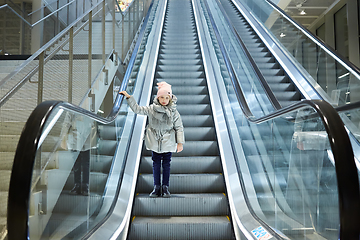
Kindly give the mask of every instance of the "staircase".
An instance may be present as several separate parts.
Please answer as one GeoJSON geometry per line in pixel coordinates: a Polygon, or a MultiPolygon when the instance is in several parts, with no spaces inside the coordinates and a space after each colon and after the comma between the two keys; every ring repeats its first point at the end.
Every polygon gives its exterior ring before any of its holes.
{"type": "MultiPolygon", "coordinates": [[[[27,82],[3,105],[0,108],[0,181],[3,183],[0,188],[0,240],[3,239],[2,235],[6,236],[6,221],[8,194],[8,190],[13,162],[15,153],[21,132],[28,118],[33,110],[37,105],[38,84],[36,82],[39,75],[35,74],[30,80],[35,83],[27,82]]],[[[68,79],[69,65],[68,61],[55,58],[47,63],[45,67],[43,94],[43,100],[67,100],[68,96],[68,79]]],[[[88,73],[88,59],[74,59],[73,80],[73,104],[78,105],[87,93],[88,87],[87,73],[88,73]]],[[[4,78],[17,67],[21,65],[23,61],[8,60],[10,61],[1,61],[0,66],[1,73],[0,76],[0,81],[4,78]]],[[[88,31],[81,31],[77,37],[77,45],[82,45],[86,47],[80,48],[76,48],[75,54],[79,55],[86,53],[87,44],[84,44],[82,39],[86,39],[88,35],[88,31]]],[[[94,78],[98,73],[102,65],[102,59],[92,59],[93,65],[91,75],[94,78]]],[[[14,81],[9,81],[0,87],[0,96],[1,98],[13,87],[14,81]]],[[[61,153],[56,155],[51,161],[61,162],[69,159],[68,153],[61,153]]],[[[101,28],[101,23],[94,23],[94,36],[97,36],[101,28]]],[[[49,164],[47,170],[53,172],[60,169],[58,168],[59,164],[49,164]]],[[[52,147],[59,139],[59,132],[53,132],[49,135],[55,134],[53,138],[52,147]]],[[[96,46],[93,51],[96,53],[100,52],[101,44],[97,44],[95,39],[93,45],[96,46]]],[[[35,59],[28,67],[33,68],[39,63],[35,59]]],[[[64,53],[64,51],[59,51],[59,55],[64,53]]],[[[49,186],[50,189],[54,189],[54,186],[49,186]]],[[[19,75],[24,74],[20,71],[19,75]]],[[[111,38],[107,35],[107,39],[111,38]]]]}
{"type": "MultiPolygon", "coordinates": [[[[186,141],[183,152],[173,154],[171,165],[170,186],[171,198],[149,198],[149,194],[153,188],[153,182],[151,152],[144,149],[140,166],[140,173],[137,185],[137,194],[134,201],[133,210],[133,215],[129,232],[129,239],[234,239],[227,198],[226,196],[224,182],[209,97],[194,20],[191,2],[186,0],[170,0],[168,3],[155,78],[155,83],[165,81],[172,85],[173,93],[178,97],[178,104],[177,108],[181,115],[183,121],[186,141]]],[[[153,93],[155,97],[156,89],[154,83],[153,93]]]]}

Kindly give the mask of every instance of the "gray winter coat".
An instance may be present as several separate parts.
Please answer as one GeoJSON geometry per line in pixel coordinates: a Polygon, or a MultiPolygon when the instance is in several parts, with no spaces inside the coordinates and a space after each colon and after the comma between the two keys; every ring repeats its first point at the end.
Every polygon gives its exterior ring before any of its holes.
{"type": "Polygon", "coordinates": [[[132,96],[127,100],[130,107],[134,113],[148,116],[148,124],[146,128],[145,141],[145,145],[147,149],[158,153],[171,152],[176,152],[177,148],[177,143],[185,143],[184,134],[182,121],[179,113],[176,109],[176,104],[177,98],[173,95],[172,99],[172,103],[167,106],[162,106],[158,101],[156,97],[153,102],[150,106],[139,106],[135,100],[132,96]]]}

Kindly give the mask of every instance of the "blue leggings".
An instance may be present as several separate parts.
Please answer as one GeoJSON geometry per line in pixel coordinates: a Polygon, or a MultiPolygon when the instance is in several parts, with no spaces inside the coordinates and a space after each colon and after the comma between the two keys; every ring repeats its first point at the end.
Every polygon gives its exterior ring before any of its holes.
{"type": "Polygon", "coordinates": [[[162,185],[164,185],[169,186],[170,168],[170,163],[172,154],[171,152],[161,153],[157,153],[153,151],[152,154],[153,165],[153,169],[154,185],[161,186],[161,180],[160,182],[161,172],[161,164],[162,166],[162,171],[163,169],[162,178],[162,185]]]}

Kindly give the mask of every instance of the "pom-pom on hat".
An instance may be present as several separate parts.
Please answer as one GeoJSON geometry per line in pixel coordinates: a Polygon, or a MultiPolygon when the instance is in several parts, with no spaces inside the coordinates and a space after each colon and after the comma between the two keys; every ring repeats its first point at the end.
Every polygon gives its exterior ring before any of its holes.
{"type": "Polygon", "coordinates": [[[161,83],[157,83],[158,87],[157,96],[157,98],[163,95],[170,95],[168,96],[172,97],[172,94],[171,85],[165,82],[159,82],[161,83]]]}

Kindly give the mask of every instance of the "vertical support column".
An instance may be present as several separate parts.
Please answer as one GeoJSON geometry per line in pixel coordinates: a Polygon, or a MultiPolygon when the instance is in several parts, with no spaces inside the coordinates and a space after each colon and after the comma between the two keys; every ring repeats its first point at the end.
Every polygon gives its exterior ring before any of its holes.
{"type": "Polygon", "coordinates": [[[134,20],[135,14],[135,3],[131,5],[130,14],[129,19],[130,17],[129,23],[130,21],[129,25],[130,24],[132,30],[131,32],[132,34],[131,41],[128,42],[132,42],[133,38],[134,40],[135,27],[134,22],[135,18],[134,20]]]}
{"type": "Polygon", "coordinates": [[[69,65],[68,88],[68,102],[72,103],[73,99],[73,95],[72,91],[73,85],[73,36],[74,38],[73,34],[74,28],[73,26],[70,30],[69,48],[69,65]]]}
{"type": "Polygon", "coordinates": [[[148,10],[144,8],[146,8],[146,0],[142,0],[143,7],[142,12],[143,10],[142,14],[143,12],[142,16],[143,14],[142,18],[145,18],[145,14],[147,11],[148,10]]]}
{"type": "Polygon", "coordinates": [[[354,21],[354,19],[359,19],[358,5],[358,1],[348,1],[347,4],[347,20],[349,31],[348,30],[349,37],[348,35],[349,47],[349,60],[358,67],[360,67],[360,63],[359,52],[360,54],[359,45],[359,23],[358,21],[354,21]]]}
{"type": "MultiPolygon", "coordinates": [[[[18,53],[20,55],[25,54],[24,49],[25,51],[25,22],[23,21],[21,21],[20,26],[20,43],[18,53]]],[[[22,2],[21,5],[22,12],[21,13],[22,17],[25,18],[24,14],[25,12],[25,5],[27,4],[26,2],[22,2]]]]}
{"type": "MultiPolygon", "coordinates": [[[[93,16],[93,11],[90,11],[89,14],[89,31],[88,36],[89,40],[88,45],[88,88],[91,89],[92,77],[91,73],[92,71],[92,40],[93,24],[93,20],[92,22],[93,16]]],[[[92,90],[90,90],[89,94],[88,95],[90,103],[89,102],[89,107],[90,111],[94,111],[95,98],[95,94],[92,93],[92,90]]]]}
{"type": "Polygon", "coordinates": [[[112,34],[113,40],[112,38],[113,44],[113,48],[115,51],[116,47],[115,41],[116,39],[116,35],[115,37],[116,29],[116,21],[115,12],[115,8],[113,5],[112,10],[112,34]]]}
{"type": "Polygon", "coordinates": [[[45,52],[43,51],[39,56],[39,65],[38,82],[38,95],[37,104],[40,104],[43,100],[43,83],[44,65],[44,58],[45,52]]]}
{"type": "MultiPolygon", "coordinates": [[[[43,29],[44,23],[42,22],[38,24],[31,29],[31,54],[34,54],[37,50],[41,49],[40,48],[43,44],[43,29]]],[[[33,14],[32,19],[33,22],[35,22],[43,18],[44,16],[43,9],[41,9],[33,14]]],[[[34,11],[40,9],[42,6],[42,0],[33,0],[32,3],[32,10],[34,11]]]]}
{"type": "Polygon", "coordinates": [[[126,50],[128,51],[130,48],[131,43],[130,39],[132,34],[130,33],[132,33],[131,28],[131,10],[132,4],[131,7],[130,5],[127,13],[128,17],[128,27],[127,42],[126,40],[127,45],[126,50]]]}
{"type": "MultiPolygon", "coordinates": [[[[360,60],[359,55],[360,51],[359,46],[359,22],[353,19],[359,19],[358,4],[359,1],[347,1],[347,18],[348,30],[349,28],[348,34],[349,60],[358,67],[360,66],[360,60]]],[[[358,80],[351,73],[349,80],[350,102],[356,102],[360,100],[360,95],[357,94],[360,88],[360,84],[358,80]]],[[[352,120],[354,121],[353,117],[352,120]]],[[[356,121],[360,120],[358,119],[356,121]]]]}
{"type": "Polygon", "coordinates": [[[125,21],[125,17],[121,12],[122,16],[122,42],[121,49],[122,49],[121,56],[123,64],[125,61],[125,48],[124,44],[125,40],[125,36],[123,35],[125,35],[124,31],[125,27],[124,23],[125,21]]]}
{"type": "Polygon", "coordinates": [[[105,39],[106,41],[105,34],[105,26],[106,8],[105,9],[106,5],[105,0],[103,0],[102,9],[102,55],[103,65],[105,65],[105,57],[106,59],[105,52],[105,39]]]}
{"type": "MultiPolygon", "coordinates": [[[[60,31],[60,26],[59,15],[59,11],[57,11],[56,15],[55,30],[55,35],[59,33],[60,31]]],[[[60,6],[59,1],[60,0],[57,0],[57,8],[58,10],[60,6]]]]}
{"type": "Polygon", "coordinates": [[[89,39],[88,46],[88,86],[89,90],[91,88],[92,78],[91,74],[92,72],[92,29],[93,31],[92,26],[93,22],[92,21],[92,16],[93,12],[91,11],[90,10],[89,17],[89,30],[88,41],[89,39]]]}
{"type": "MultiPolygon", "coordinates": [[[[326,91],[329,96],[331,96],[332,92],[337,90],[336,79],[336,75],[334,71],[332,70],[334,65],[335,65],[335,61],[328,58],[326,58],[326,68],[325,66],[326,72],[326,85],[327,87],[326,91]]],[[[335,30],[333,14],[326,14],[325,17],[325,42],[329,45],[335,49],[335,35],[334,28],[335,30]]]]}
{"type": "MultiPolygon", "coordinates": [[[[66,7],[67,11],[67,16],[66,14],[67,18],[67,25],[71,24],[70,23],[70,5],[66,5],[68,6],[66,7]]],[[[67,4],[69,3],[69,0],[67,0],[67,4]]]]}

